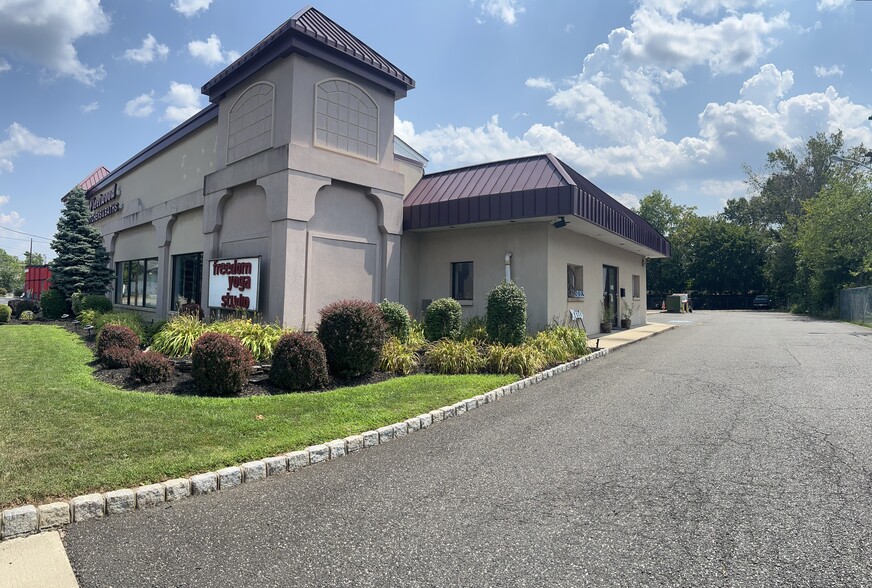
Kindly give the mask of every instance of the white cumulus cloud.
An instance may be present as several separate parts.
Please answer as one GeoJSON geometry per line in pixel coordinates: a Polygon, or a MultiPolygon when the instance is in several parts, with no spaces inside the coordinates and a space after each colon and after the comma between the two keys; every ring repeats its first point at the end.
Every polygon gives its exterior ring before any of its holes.
{"type": "MultiPolygon", "coordinates": [[[[518,15],[525,13],[525,9],[521,4],[520,0],[484,0],[480,2],[481,14],[487,17],[500,20],[506,24],[511,25],[516,24],[518,15]]],[[[478,22],[483,22],[480,18],[478,22]]]]}
{"type": "Polygon", "coordinates": [[[92,66],[84,64],[79,60],[75,43],[81,37],[106,33],[110,27],[110,18],[104,13],[99,0],[37,0],[21,1],[5,0],[0,2],[0,48],[11,54],[44,67],[58,75],[71,77],[87,85],[92,85],[106,76],[102,65],[92,66]]]}
{"type": "Polygon", "coordinates": [[[213,34],[207,40],[203,41],[196,40],[188,43],[188,50],[190,55],[195,58],[200,60],[206,64],[211,66],[219,64],[229,63],[235,60],[239,57],[239,53],[232,51],[223,51],[221,42],[217,35],[213,34]]]}
{"type": "Polygon", "coordinates": [[[0,212],[0,224],[7,226],[16,227],[22,226],[25,220],[17,211],[11,211],[8,213],[4,213],[0,212]]]}
{"type": "Polygon", "coordinates": [[[202,101],[203,97],[199,90],[188,84],[184,84],[173,81],[167,94],[162,97],[161,101],[168,104],[161,119],[176,124],[185,121],[203,108],[202,101]]]}
{"type": "Polygon", "coordinates": [[[153,91],[150,93],[140,95],[128,101],[125,106],[124,111],[125,115],[137,118],[143,118],[149,116],[154,112],[155,108],[154,104],[153,91]]]}
{"type": "Polygon", "coordinates": [[[13,172],[12,158],[24,153],[39,155],[60,157],[64,155],[65,147],[65,141],[48,137],[39,137],[23,126],[14,121],[6,130],[8,138],[0,142],[0,171],[13,172]]]}
{"type": "Polygon", "coordinates": [[[191,17],[196,15],[200,12],[208,9],[212,2],[212,0],[174,0],[171,5],[173,9],[187,17],[191,17]]]}
{"type": "Polygon", "coordinates": [[[817,9],[820,11],[830,11],[845,8],[853,2],[853,0],[819,0],[817,4],[817,9]]]}
{"type": "Polygon", "coordinates": [[[820,78],[827,77],[842,77],[844,73],[844,67],[840,65],[833,65],[828,67],[822,66],[814,66],[815,75],[820,78]]]}
{"type": "Polygon", "coordinates": [[[142,45],[138,48],[129,49],[125,51],[124,58],[130,61],[145,64],[150,63],[158,59],[165,60],[169,53],[169,49],[167,45],[159,43],[153,35],[149,33],[143,40],[142,45]]]}
{"type": "Polygon", "coordinates": [[[542,77],[538,77],[536,78],[528,78],[525,83],[527,87],[539,89],[555,90],[555,85],[550,79],[542,77]]]}
{"type": "Polygon", "coordinates": [[[794,83],[794,76],[791,70],[780,71],[774,64],[766,64],[760,68],[759,72],[744,82],[739,94],[748,101],[766,106],[771,106],[775,100],[784,96],[792,87],[794,83]]]}
{"type": "Polygon", "coordinates": [[[7,60],[1,57],[0,58],[0,73],[3,73],[11,70],[11,66],[7,60]]]}
{"type": "Polygon", "coordinates": [[[88,113],[93,112],[99,109],[99,104],[96,100],[92,102],[81,106],[80,108],[83,113],[88,113]]]}

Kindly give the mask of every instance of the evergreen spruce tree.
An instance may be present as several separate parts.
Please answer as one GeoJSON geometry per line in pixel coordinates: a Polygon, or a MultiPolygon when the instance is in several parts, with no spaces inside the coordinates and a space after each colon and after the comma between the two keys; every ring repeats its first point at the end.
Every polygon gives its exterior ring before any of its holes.
{"type": "Polygon", "coordinates": [[[68,193],[64,207],[57,225],[57,230],[51,245],[57,256],[50,264],[52,273],[51,286],[60,291],[68,301],[77,290],[87,294],[105,294],[108,286],[114,278],[114,272],[108,267],[109,257],[103,245],[100,232],[89,223],[89,214],[84,191],[78,186],[68,193]]]}

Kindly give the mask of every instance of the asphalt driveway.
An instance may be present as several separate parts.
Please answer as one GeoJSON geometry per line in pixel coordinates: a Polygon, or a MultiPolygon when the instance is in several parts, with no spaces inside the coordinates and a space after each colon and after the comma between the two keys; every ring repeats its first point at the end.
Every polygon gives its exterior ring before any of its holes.
{"type": "Polygon", "coordinates": [[[156,509],[70,526],[64,542],[81,586],[701,586],[872,586],[872,330],[851,325],[808,320],[778,313],[696,312],[688,316],[658,315],[657,320],[684,321],[678,329],[631,346],[470,413],[387,445],[262,482],[156,509]]]}

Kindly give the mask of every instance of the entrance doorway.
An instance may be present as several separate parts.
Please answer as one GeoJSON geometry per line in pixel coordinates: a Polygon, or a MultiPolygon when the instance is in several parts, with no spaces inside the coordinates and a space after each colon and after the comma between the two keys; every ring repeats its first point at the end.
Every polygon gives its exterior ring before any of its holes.
{"type": "Polygon", "coordinates": [[[604,315],[611,311],[612,321],[612,326],[617,327],[619,314],[617,293],[618,277],[618,267],[603,265],[603,301],[604,315]]]}

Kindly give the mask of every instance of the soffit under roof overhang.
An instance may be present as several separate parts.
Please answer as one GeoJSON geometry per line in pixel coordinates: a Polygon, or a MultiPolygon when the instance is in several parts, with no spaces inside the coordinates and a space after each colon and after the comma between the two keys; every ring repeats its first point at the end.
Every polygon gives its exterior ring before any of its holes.
{"type": "Polygon", "coordinates": [[[452,228],[468,225],[503,224],[522,221],[550,221],[562,216],[571,222],[563,230],[569,229],[615,245],[623,243],[626,250],[642,250],[647,257],[670,257],[671,244],[639,215],[628,209],[551,154],[535,156],[485,164],[425,175],[412,190],[404,202],[403,231],[452,228]]]}

